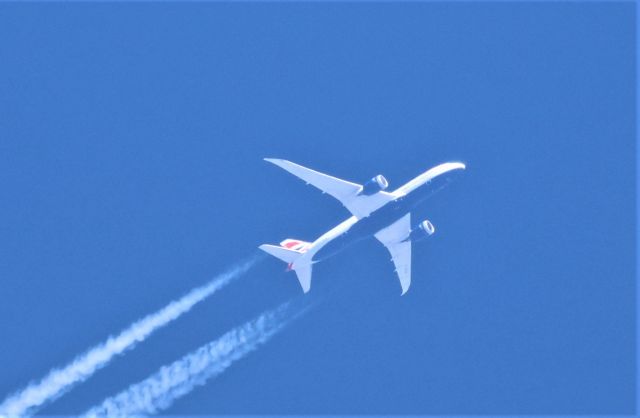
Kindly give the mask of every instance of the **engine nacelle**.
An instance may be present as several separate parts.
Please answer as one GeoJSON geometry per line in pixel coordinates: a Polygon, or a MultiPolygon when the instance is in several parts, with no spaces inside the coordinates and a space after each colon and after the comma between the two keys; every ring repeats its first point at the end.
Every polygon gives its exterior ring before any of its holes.
{"type": "Polygon", "coordinates": [[[435,228],[433,224],[428,220],[424,220],[424,221],[420,223],[418,227],[423,231],[429,236],[435,233],[435,228]]]}
{"type": "Polygon", "coordinates": [[[374,177],[368,181],[364,184],[360,194],[367,195],[372,195],[381,191],[385,190],[389,184],[387,180],[383,175],[379,174],[374,177]]]}
{"type": "Polygon", "coordinates": [[[433,224],[428,220],[424,220],[415,228],[411,231],[410,238],[413,241],[418,241],[434,234],[435,232],[435,228],[433,224]]]}

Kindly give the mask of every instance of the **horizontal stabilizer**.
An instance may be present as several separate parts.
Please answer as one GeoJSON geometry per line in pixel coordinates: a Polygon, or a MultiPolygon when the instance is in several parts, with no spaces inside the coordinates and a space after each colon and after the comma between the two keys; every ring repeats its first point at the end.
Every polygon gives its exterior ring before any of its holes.
{"type": "Polygon", "coordinates": [[[260,249],[281,260],[287,263],[293,263],[301,254],[301,252],[294,250],[273,245],[268,244],[264,244],[259,246],[260,249]]]}
{"type": "MultiPolygon", "coordinates": [[[[305,264],[297,265],[294,262],[302,255],[304,250],[300,251],[278,246],[268,244],[264,244],[259,246],[260,249],[277,258],[289,264],[289,270],[294,270],[304,293],[307,293],[310,289],[311,282],[312,264],[302,261],[305,264]]],[[[286,240],[283,242],[294,242],[294,240],[286,240]]]]}
{"type": "Polygon", "coordinates": [[[312,264],[305,264],[300,266],[295,266],[293,267],[304,293],[309,292],[311,283],[312,264]]]}

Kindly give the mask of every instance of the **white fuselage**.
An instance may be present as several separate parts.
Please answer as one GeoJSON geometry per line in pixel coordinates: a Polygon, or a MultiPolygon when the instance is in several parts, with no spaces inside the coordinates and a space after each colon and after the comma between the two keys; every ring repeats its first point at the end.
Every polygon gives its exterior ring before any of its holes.
{"type": "MultiPolygon", "coordinates": [[[[332,241],[349,231],[353,226],[364,218],[359,218],[354,215],[350,217],[333,228],[323,234],[308,246],[305,253],[294,262],[293,268],[306,264],[314,264],[313,257],[325,246],[332,241]]],[[[408,195],[417,189],[433,180],[435,178],[446,173],[460,168],[464,168],[464,164],[455,162],[441,164],[426,171],[390,193],[394,198],[392,201],[384,203],[381,207],[389,204],[408,195]]]]}

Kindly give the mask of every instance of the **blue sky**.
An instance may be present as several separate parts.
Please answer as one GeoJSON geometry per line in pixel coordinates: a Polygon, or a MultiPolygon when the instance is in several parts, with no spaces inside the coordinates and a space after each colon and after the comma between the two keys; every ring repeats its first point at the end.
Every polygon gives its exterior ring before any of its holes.
{"type": "MultiPolygon", "coordinates": [[[[372,240],[315,267],[312,291],[323,301],[274,340],[165,411],[172,414],[629,414],[635,409],[635,51],[635,3],[434,3],[310,3],[0,4],[0,185],[3,195],[0,211],[0,337],[4,342],[0,359],[0,394],[7,394],[74,356],[257,251],[256,246],[289,238],[312,240],[349,215],[337,202],[261,159],[282,157],[358,183],[382,172],[395,188],[435,164],[456,159],[469,166],[463,178],[428,203],[419,214],[435,223],[437,234],[414,249],[412,288],[403,298],[384,248],[372,240]]],[[[266,258],[250,273],[44,409],[44,414],[77,414],[259,313],[301,293],[297,282],[278,260],[266,258]]]]}

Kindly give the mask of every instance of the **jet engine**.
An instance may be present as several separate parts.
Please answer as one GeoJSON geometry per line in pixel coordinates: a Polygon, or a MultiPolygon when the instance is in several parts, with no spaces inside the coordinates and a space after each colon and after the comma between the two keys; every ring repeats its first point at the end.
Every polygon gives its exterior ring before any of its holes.
{"type": "Polygon", "coordinates": [[[435,232],[435,228],[433,224],[428,220],[424,220],[415,228],[411,231],[410,238],[413,241],[418,241],[434,234],[435,232]]]}
{"type": "Polygon", "coordinates": [[[383,175],[379,174],[374,177],[368,181],[364,184],[360,194],[367,195],[372,195],[381,191],[385,190],[389,184],[387,180],[383,175]]]}

